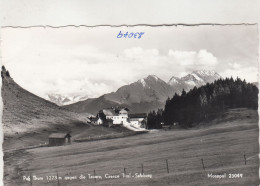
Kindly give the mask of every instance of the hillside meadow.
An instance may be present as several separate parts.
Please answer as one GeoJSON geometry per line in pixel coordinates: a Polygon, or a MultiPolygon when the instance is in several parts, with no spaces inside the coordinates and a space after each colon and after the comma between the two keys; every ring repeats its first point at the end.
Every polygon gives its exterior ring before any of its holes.
{"type": "Polygon", "coordinates": [[[122,138],[78,143],[74,142],[70,145],[58,147],[46,147],[6,152],[4,160],[5,162],[5,170],[4,181],[5,185],[67,185],[71,186],[86,185],[259,185],[258,170],[259,163],[258,158],[259,149],[258,140],[258,116],[257,111],[245,109],[233,109],[220,118],[211,122],[192,129],[176,129],[165,131],[161,130],[159,131],[155,130],[148,133],[122,138]],[[217,175],[226,174],[227,178],[207,178],[210,173],[217,175]],[[44,180],[38,180],[26,181],[30,175],[44,180]],[[114,175],[119,175],[119,178],[105,178],[105,174],[114,175]],[[238,174],[240,178],[228,178],[229,174],[238,174]],[[131,178],[123,178],[122,173],[131,174],[131,178]],[[135,177],[135,174],[139,175],[143,172],[146,178],[135,177]],[[89,174],[94,177],[94,170],[96,179],[89,179],[89,174]],[[168,163],[169,174],[167,171],[166,159],[168,163]],[[203,169],[202,160],[203,160],[205,170],[203,169]],[[59,181],[54,178],[58,175],[59,181]],[[79,179],[80,175],[83,179],[79,179]]]}

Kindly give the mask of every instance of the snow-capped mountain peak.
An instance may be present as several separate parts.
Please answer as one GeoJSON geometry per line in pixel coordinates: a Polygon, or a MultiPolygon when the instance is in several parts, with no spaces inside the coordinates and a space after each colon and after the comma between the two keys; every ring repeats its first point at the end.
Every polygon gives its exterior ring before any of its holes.
{"type": "Polygon", "coordinates": [[[140,83],[141,83],[144,88],[146,85],[146,83],[144,79],[143,78],[137,81],[140,83]]]}
{"type": "Polygon", "coordinates": [[[149,77],[148,75],[146,79],[148,80],[151,79],[157,80],[156,81],[160,79],[156,76],[154,75],[149,75],[149,77]]]}
{"type": "Polygon", "coordinates": [[[177,78],[173,76],[168,83],[170,85],[174,87],[182,88],[187,91],[196,86],[198,87],[206,84],[207,83],[211,83],[220,78],[222,77],[216,72],[212,70],[196,70],[198,71],[193,71],[193,72],[183,77],[179,78],[177,78]]]}
{"type": "Polygon", "coordinates": [[[84,95],[74,94],[67,95],[63,95],[55,93],[51,93],[47,95],[46,99],[50,101],[55,103],[60,106],[62,105],[66,105],[74,103],[88,99],[88,96],[84,95]]]}
{"type": "Polygon", "coordinates": [[[197,71],[192,71],[194,72],[190,73],[194,75],[195,74],[200,78],[207,83],[208,81],[208,83],[212,83],[215,80],[221,78],[221,76],[216,72],[212,70],[201,70],[197,71]]]}
{"type": "Polygon", "coordinates": [[[153,75],[149,75],[145,78],[140,79],[136,82],[142,84],[143,87],[147,87],[149,88],[151,84],[158,83],[162,81],[162,80],[157,77],[158,76],[153,75]]]}
{"type": "Polygon", "coordinates": [[[193,71],[193,73],[200,74],[201,75],[212,76],[216,74],[218,74],[213,70],[196,70],[198,71],[193,71]]]}
{"type": "Polygon", "coordinates": [[[189,74],[181,78],[181,80],[186,81],[191,81],[202,82],[203,80],[197,75],[193,73],[191,74],[189,74]]]}
{"type": "Polygon", "coordinates": [[[168,84],[173,85],[182,83],[179,81],[181,81],[180,78],[173,76],[172,76],[169,81],[168,84]]]}
{"type": "Polygon", "coordinates": [[[196,73],[191,73],[191,74],[187,76],[191,77],[194,81],[195,80],[199,82],[203,82],[204,80],[199,77],[196,73]]]}

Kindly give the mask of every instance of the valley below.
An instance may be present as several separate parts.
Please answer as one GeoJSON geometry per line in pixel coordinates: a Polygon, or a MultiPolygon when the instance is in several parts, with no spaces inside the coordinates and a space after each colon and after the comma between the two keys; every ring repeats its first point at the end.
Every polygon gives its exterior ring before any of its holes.
{"type": "MultiPolygon", "coordinates": [[[[148,133],[120,138],[78,143],[72,141],[71,145],[67,145],[58,147],[43,147],[28,149],[12,150],[12,144],[7,145],[10,150],[4,149],[4,181],[5,185],[66,185],[74,186],[83,185],[259,185],[258,169],[259,163],[258,157],[259,153],[258,136],[259,132],[258,125],[258,114],[256,110],[244,109],[231,109],[222,116],[208,123],[204,123],[191,129],[152,130],[148,133]],[[209,177],[210,174],[215,175],[222,175],[226,174],[226,178],[213,178],[209,177]],[[238,177],[229,178],[230,174],[238,175],[238,177]],[[36,178],[28,181],[29,176],[36,178]],[[114,174],[114,178],[106,178],[114,174]],[[131,175],[129,178],[122,175],[131,175]],[[62,179],[55,179],[55,176],[59,177],[62,179]]],[[[30,140],[36,140],[32,135],[30,140]]]]}

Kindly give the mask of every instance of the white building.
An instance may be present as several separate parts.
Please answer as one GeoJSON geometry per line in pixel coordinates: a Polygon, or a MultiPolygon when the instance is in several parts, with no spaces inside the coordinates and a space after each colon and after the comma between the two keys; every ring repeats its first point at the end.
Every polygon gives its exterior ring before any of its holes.
{"type": "Polygon", "coordinates": [[[102,124],[105,124],[109,119],[109,121],[112,120],[112,124],[118,125],[119,124],[127,124],[128,122],[128,111],[130,111],[126,108],[110,108],[108,109],[104,109],[98,112],[98,118],[100,118],[102,122],[102,124]]]}
{"type": "Polygon", "coordinates": [[[129,118],[131,125],[137,128],[146,128],[147,122],[147,114],[145,113],[139,113],[137,114],[129,114],[129,118]]]}

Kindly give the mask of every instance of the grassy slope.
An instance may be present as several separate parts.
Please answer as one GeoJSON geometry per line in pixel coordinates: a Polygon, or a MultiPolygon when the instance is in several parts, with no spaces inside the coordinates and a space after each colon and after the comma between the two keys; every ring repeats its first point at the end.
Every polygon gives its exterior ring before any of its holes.
{"type": "Polygon", "coordinates": [[[2,82],[2,97],[4,106],[2,119],[4,135],[3,149],[5,150],[41,144],[48,143],[48,137],[51,132],[71,132],[73,138],[80,137],[84,137],[117,133],[130,132],[126,129],[109,129],[102,127],[98,127],[87,124],[88,119],[87,118],[88,114],[79,114],[72,112],[60,107],[29,92],[18,85],[12,78],[5,76],[2,82]]]}
{"type": "Polygon", "coordinates": [[[76,122],[87,123],[87,115],[80,115],[66,110],[61,108],[56,105],[33,94],[24,89],[14,82],[13,78],[5,77],[2,82],[2,97],[4,106],[3,113],[3,118],[2,118],[4,130],[5,135],[11,135],[17,133],[21,133],[36,130],[40,128],[44,128],[49,127],[53,124],[67,124],[72,122],[76,122]]]}
{"type": "MultiPolygon", "coordinates": [[[[60,185],[103,185],[107,184],[116,185],[216,185],[258,185],[258,161],[257,154],[259,153],[258,136],[258,116],[256,111],[244,109],[237,109],[230,112],[220,119],[210,123],[219,123],[208,127],[203,127],[187,130],[159,131],[146,134],[117,139],[98,141],[83,143],[74,143],[68,146],[56,147],[47,147],[28,150],[18,151],[14,153],[9,152],[7,158],[5,158],[5,181],[6,185],[13,185],[17,184],[26,185],[30,183],[21,181],[21,176],[33,174],[40,176],[55,175],[57,171],[60,176],[70,175],[71,176],[83,174],[93,174],[93,170],[96,170],[96,174],[104,176],[105,173],[114,174],[122,173],[125,166],[127,173],[136,173],[141,172],[140,164],[143,163],[145,173],[154,175],[152,179],[146,178],[139,179],[135,178],[127,179],[106,179],[94,181],[88,179],[81,181],[80,180],[68,181],[61,180],[60,185]],[[243,173],[243,179],[211,179],[207,178],[207,173],[213,173],[218,174],[227,173],[243,173]],[[166,171],[165,159],[168,159],[170,172],[168,175],[166,171]],[[244,151],[248,157],[247,165],[244,165],[244,151]],[[202,170],[201,158],[204,159],[206,170],[202,170]]],[[[47,181],[40,181],[38,182],[33,182],[33,185],[45,185],[47,181]]],[[[50,184],[57,184],[57,182],[49,183],[50,184]]]]}

